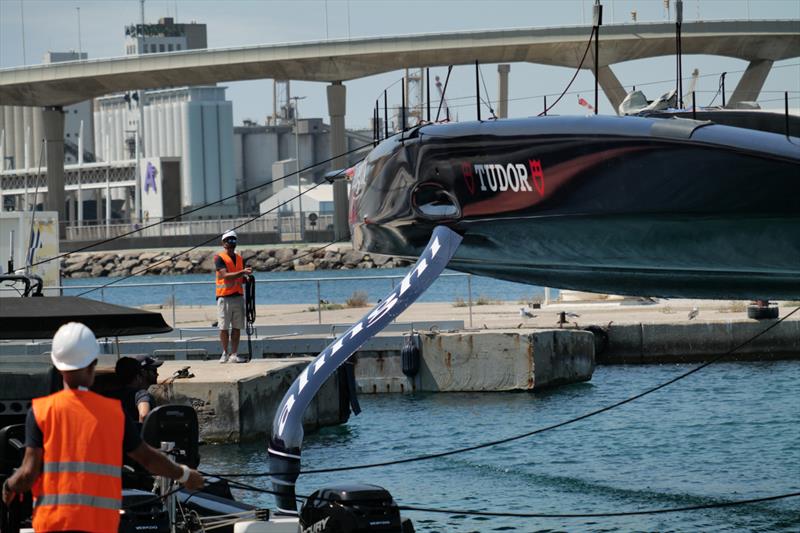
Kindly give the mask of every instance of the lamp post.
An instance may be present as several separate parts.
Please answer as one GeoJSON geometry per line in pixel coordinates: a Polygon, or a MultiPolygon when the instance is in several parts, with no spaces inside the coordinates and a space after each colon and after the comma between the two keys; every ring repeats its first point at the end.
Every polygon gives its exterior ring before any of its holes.
{"type": "Polygon", "coordinates": [[[300,230],[300,240],[304,242],[304,229],[302,203],[302,195],[300,169],[299,138],[299,124],[298,120],[299,116],[298,109],[298,101],[306,98],[307,97],[294,96],[290,98],[294,101],[294,120],[295,140],[296,172],[298,191],[298,206],[300,230]]]}

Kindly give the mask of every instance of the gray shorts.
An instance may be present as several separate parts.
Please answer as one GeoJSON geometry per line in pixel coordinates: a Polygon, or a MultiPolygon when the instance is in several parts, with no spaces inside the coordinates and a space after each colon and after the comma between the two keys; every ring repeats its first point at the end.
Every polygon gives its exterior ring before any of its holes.
{"type": "Polygon", "coordinates": [[[242,296],[231,296],[227,297],[221,297],[217,299],[218,317],[218,328],[221,330],[238,329],[240,330],[244,328],[244,323],[245,307],[244,302],[245,298],[242,296]]]}

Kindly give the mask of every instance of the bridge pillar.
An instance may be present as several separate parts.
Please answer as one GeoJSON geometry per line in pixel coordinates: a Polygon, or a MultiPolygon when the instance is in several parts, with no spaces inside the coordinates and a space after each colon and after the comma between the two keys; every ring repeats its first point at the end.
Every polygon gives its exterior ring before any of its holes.
{"type": "MultiPolygon", "coordinates": [[[[346,88],[340,81],[331,83],[327,88],[327,97],[331,128],[331,157],[343,154],[347,149],[347,145],[345,133],[346,93],[346,88]]],[[[349,238],[348,213],[349,208],[346,180],[336,180],[333,185],[334,217],[334,234],[337,241],[349,238]]],[[[348,164],[348,157],[343,155],[332,160],[332,169],[344,169],[348,164]]]]}
{"type": "Polygon", "coordinates": [[[726,107],[730,108],[743,101],[756,101],[772,67],[774,61],[767,59],[751,61],[736,87],[732,95],[728,101],[726,107]]]}
{"type": "Polygon", "coordinates": [[[58,106],[44,107],[43,117],[44,121],[44,132],[46,147],[47,173],[47,184],[48,190],[46,206],[48,211],[58,211],[59,234],[62,239],[66,234],[65,229],[67,220],[65,206],[64,152],[64,115],[62,107],[58,106]]]}
{"type": "Polygon", "coordinates": [[[623,86],[609,66],[601,66],[598,70],[598,82],[606,96],[612,105],[614,112],[618,114],[618,108],[626,96],[626,92],[623,86]]]}
{"type": "Polygon", "coordinates": [[[510,64],[498,64],[498,103],[497,118],[508,118],[508,78],[510,70],[510,64]]]}

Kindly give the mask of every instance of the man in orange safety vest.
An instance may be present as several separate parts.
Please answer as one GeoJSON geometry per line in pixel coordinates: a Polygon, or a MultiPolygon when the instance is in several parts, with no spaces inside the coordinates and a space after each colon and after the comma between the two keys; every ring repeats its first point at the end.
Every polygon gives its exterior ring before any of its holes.
{"type": "Polygon", "coordinates": [[[83,324],[72,322],[62,326],[53,337],[51,360],[63,377],[64,389],[48,396],[34,399],[26,421],[25,453],[22,464],[2,485],[2,499],[8,505],[26,491],[32,490],[35,501],[32,528],[38,532],[57,532],[72,531],[109,533],[118,531],[122,498],[121,476],[123,451],[153,474],[175,479],[190,489],[200,489],[205,481],[197,471],[176,463],[141,440],[132,421],[126,418],[119,400],[104,397],[89,390],[94,381],[99,347],[92,331],[83,324]]]}
{"type": "Polygon", "coordinates": [[[248,360],[238,354],[238,349],[241,331],[244,327],[245,315],[244,291],[243,284],[247,276],[252,274],[252,268],[245,268],[242,256],[236,253],[237,235],[235,231],[231,230],[222,234],[222,240],[224,251],[214,256],[216,275],[216,297],[218,312],[218,323],[222,352],[219,362],[224,363],[231,362],[242,363],[248,360]]]}

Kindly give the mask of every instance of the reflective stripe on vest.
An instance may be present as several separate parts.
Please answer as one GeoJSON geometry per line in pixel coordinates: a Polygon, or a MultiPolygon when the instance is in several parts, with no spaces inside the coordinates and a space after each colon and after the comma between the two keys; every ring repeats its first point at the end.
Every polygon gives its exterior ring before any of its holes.
{"type": "MultiPolygon", "coordinates": [[[[216,297],[228,296],[236,294],[243,295],[244,291],[242,284],[244,276],[233,279],[224,280],[217,270],[216,279],[216,297]]],[[[236,261],[234,262],[230,257],[226,250],[225,252],[215,255],[224,261],[226,271],[229,273],[240,271],[244,269],[243,259],[241,255],[235,254],[236,261]]]]}
{"type": "Polygon", "coordinates": [[[113,465],[89,462],[80,462],[74,461],[72,462],[52,462],[43,464],[43,473],[84,473],[111,476],[119,475],[121,469],[113,465]]]}
{"type": "Polygon", "coordinates": [[[121,477],[125,420],[120,402],[88,391],[66,389],[48,397],[33,399],[33,413],[43,437],[43,469],[33,489],[35,501],[33,527],[35,531],[58,531],[71,530],[104,533],[116,532],[119,526],[119,513],[122,500],[121,477]]]}
{"type": "Polygon", "coordinates": [[[80,494],[59,494],[55,495],[46,495],[37,499],[36,504],[37,508],[44,506],[73,505],[78,505],[108,509],[118,513],[120,509],[122,500],[110,498],[80,494]]]}

